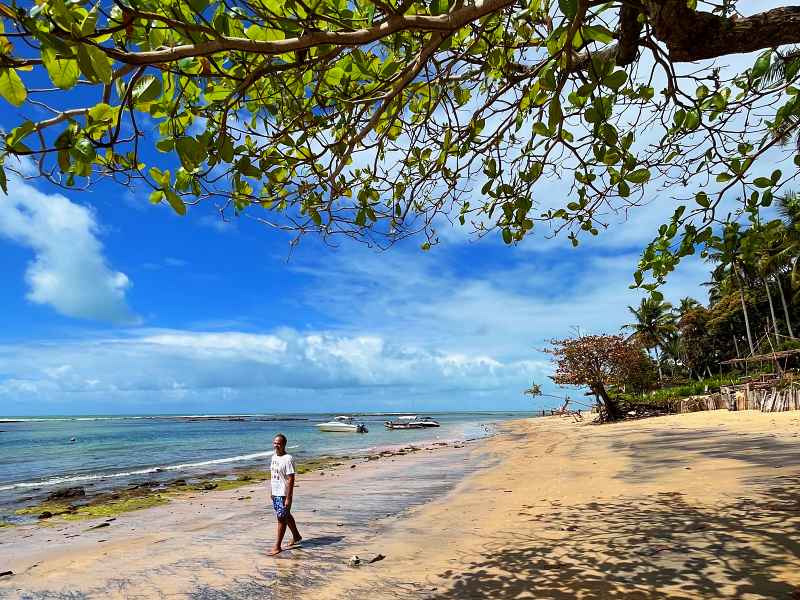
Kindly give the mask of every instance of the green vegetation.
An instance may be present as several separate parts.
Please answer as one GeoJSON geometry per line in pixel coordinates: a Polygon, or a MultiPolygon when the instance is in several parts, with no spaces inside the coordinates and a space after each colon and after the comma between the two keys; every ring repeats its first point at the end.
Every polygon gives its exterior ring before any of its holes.
{"type": "MultiPolygon", "coordinates": [[[[754,363],[720,366],[725,361],[800,347],[800,340],[794,337],[800,322],[800,197],[792,192],[777,198],[780,217],[767,222],[754,217],[744,222],[727,221],[701,246],[701,255],[710,265],[707,306],[692,298],[681,298],[676,308],[657,292],[628,309],[636,320],[624,326],[623,331],[631,332],[625,343],[632,349],[626,353],[617,349],[616,336],[584,336],[571,340],[554,340],[551,352],[556,358],[555,383],[588,386],[601,402],[604,418],[615,419],[626,410],[638,406],[670,411],[679,399],[718,390],[720,386],[741,383],[743,378],[769,374],[778,377],[777,367],[769,360],[754,363]],[[579,349],[569,358],[562,350],[566,347],[579,349]],[[613,368],[597,370],[603,364],[618,365],[613,368]]],[[[782,360],[782,385],[798,378],[792,373],[800,364],[797,356],[782,360]]]]}
{"type": "MultiPolygon", "coordinates": [[[[185,215],[188,206],[207,201],[227,214],[251,211],[263,224],[301,234],[343,235],[381,244],[419,233],[424,249],[436,242],[439,216],[454,217],[480,235],[495,230],[507,244],[522,240],[539,222],[564,233],[577,245],[581,236],[600,234],[613,214],[627,213],[662,187],[679,189],[675,213],[644,254],[634,282],[650,291],[687,255],[710,239],[719,214],[754,214],[768,206],[795,174],[773,169],[777,153],[800,164],[796,148],[788,146],[800,118],[800,60],[786,45],[800,42],[800,18],[792,7],[779,7],[749,16],[737,1],[653,0],[590,2],[583,0],[362,0],[354,3],[337,0],[191,0],[83,1],[45,0],[34,3],[0,5],[0,96],[13,107],[0,154],[6,170],[20,168],[10,157],[30,157],[29,167],[60,185],[82,189],[101,176],[150,189],[150,199],[185,215]],[[758,51],[750,67],[731,74],[709,59],[758,51]],[[554,206],[539,203],[552,180],[564,180],[567,191],[554,206]]],[[[8,185],[0,168],[0,188],[8,185]]]]}

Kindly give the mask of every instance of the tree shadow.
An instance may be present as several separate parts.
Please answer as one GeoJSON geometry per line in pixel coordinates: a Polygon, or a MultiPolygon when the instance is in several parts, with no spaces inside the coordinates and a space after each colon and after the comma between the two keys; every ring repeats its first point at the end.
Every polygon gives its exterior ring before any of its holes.
{"type": "Polygon", "coordinates": [[[546,515],[531,515],[523,509],[518,517],[545,524],[540,536],[521,537],[509,531],[505,540],[492,540],[481,560],[470,562],[462,572],[447,571],[439,575],[448,582],[447,589],[423,596],[443,600],[491,598],[605,599],[698,598],[797,598],[797,588],[780,577],[800,561],[800,477],[783,477],[757,498],[741,498],[713,507],[690,506],[678,492],[564,508],[556,506],[546,515]]]}
{"type": "Polygon", "coordinates": [[[685,431],[659,431],[657,435],[633,442],[611,441],[613,452],[627,456],[630,460],[629,467],[617,476],[627,481],[640,483],[652,480],[664,473],[672,471],[688,464],[694,454],[707,458],[736,460],[756,467],[770,467],[800,464],[800,444],[786,442],[766,434],[743,434],[732,436],[730,432],[713,429],[685,431]]]}

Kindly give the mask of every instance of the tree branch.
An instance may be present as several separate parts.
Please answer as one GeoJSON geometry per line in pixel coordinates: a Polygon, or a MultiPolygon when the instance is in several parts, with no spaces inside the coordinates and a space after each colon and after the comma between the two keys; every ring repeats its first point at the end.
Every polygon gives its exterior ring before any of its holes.
{"type": "Polygon", "coordinates": [[[177,61],[189,57],[205,56],[218,53],[236,50],[265,55],[275,55],[330,44],[340,46],[358,46],[370,43],[402,31],[434,32],[449,33],[457,30],[469,23],[513,4],[516,0],[479,0],[475,3],[439,16],[399,15],[389,17],[386,21],[373,27],[349,32],[314,31],[294,38],[271,41],[264,41],[226,37],[195,44],[177,46],[160,50],[140,52],[127,52],[117,49],[99,46],[107,55],[122,63],[134,65],[147,65],[177,61]]]}
{"type": "Polygon", "coordinates": [[[715,58],[725,55],[750,52],[800,42],[800,6],[775,8],[746,18],[725,17],[690,9],[684,0],[645,0],[645,10],[649,17],[656,38],[667,46],[671,61],[684,62],[715,58]]]}

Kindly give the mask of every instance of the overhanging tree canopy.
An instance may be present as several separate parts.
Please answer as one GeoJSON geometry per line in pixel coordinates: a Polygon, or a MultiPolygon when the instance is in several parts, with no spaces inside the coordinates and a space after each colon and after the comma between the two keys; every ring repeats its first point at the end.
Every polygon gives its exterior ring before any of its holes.
{"type": "Polygon", "coordinates": [[[549,222],[577,242],[580,233],[598,234],[610,212],[634,207],[663,186],[689,186],[684,199],[644,255],[640,267],[660,280],[696,244],[706,240],[722,199],[732,195],[743,198],[743,208],[753,212],[797,174],[777,171],[755,177],[760,158],[786,140],[800,121],[797,81],[800,61],[782,45],[800,42],[800,7],[783,7],[752,15],[738,14],[736,1],[636,0],[601,2],[594,0],[357,0],[97,0],[38,0],[34,3],[0,5],[4,35],[0,39],[0,94],[22,114],[6,136],[2,155],[31,156],[42,175],[62,185],[82,185],[93,178],[140,179],[152,187],[151,201],[168,203],[181,214],[188,204],[210,199],[225,210],[244,211],[282,229],[347,235],[382,243],[423,231],[427,244],[435,240],[440,215],[472,224],[479,234],[498,228],[507,244],[522,239],[537,221],[549,222]],[[763,49],[753,67],[729,76],[710,63],[697,66],[680,64],[763,49]],[[567,178],[569,195],[554,200],[537,191],[542,181],[567,178]],[[143,149],[148,145],[177,158],[168,170],[143,149]],[[713,192],[700,189],[714,179],[720,185],[713,192]]]}

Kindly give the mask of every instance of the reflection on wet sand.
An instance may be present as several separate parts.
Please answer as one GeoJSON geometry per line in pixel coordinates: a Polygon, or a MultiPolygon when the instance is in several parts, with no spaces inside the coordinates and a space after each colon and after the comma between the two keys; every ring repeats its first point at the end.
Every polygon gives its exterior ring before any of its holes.
{"type": "Polygon", "coordinates": [[[275,558],[266,556],[274,540],[275,521],[264,484],[222,492],[200,493],[183,501],[122,515],[102,529],[90,529],[96,522],[54,522],[48,526],[17,527],[0,533],[4,554],[12,557],[13,577],[0,581],[0,598],[141,598],[184,597],[201,599],[296,598],[330,574],[346,568],[353,547],[381,533],[383,527],[407,509],[443,495],[472,468],[466,460],[469,448],[461,444],[376,459],[351,459],[337,469],[300,477],[293,510],[306,538],[299,548],[288,549],[275,558]]]}

